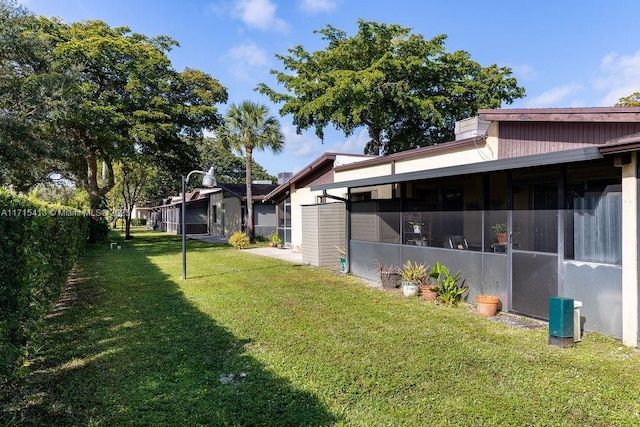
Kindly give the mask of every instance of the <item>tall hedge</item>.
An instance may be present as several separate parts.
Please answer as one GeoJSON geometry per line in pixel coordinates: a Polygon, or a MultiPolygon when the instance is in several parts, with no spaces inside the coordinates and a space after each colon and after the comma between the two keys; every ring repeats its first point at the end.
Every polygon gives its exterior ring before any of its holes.
{"type": "Polygon", "coordinates": [[[51,205],[15,194],[0,188],[0,390],[12,376],[26,354],[27,345],[38,334],[43,317],[48,312],[64,285],[69,272],[86,242],[89,219],[82,213],[66,207],[51,205]]]}

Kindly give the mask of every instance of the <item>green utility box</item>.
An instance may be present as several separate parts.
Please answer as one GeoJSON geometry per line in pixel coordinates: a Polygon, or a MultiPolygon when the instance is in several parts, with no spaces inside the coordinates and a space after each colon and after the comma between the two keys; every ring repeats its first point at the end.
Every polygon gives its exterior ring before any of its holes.
{"type": "Polygon", "coordinates": [[[557,345],[565,347],[574,345],[573,337],[574,333],[574,300],[569,298],[557,297],[551,297],[549,301],[549,344],[557,345]]]}

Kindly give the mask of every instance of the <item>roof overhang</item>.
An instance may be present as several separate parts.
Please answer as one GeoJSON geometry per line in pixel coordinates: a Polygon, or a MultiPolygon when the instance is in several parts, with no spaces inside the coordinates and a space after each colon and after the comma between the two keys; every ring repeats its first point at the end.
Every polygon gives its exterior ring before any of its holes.
{"type": "Polygon", "coordinates": [[[360,179],[313,186],[311,188],[312,192],[339,188],[353,188],[420,180],[501,171],[549,165],[571,163],[591,160],[602,159],[603,156],[598,147],[594,146],[571,150],[489,161],[440,168],[360,179]]]}
{"type": "Polygon", "coordinates": [[[586,108],[534,108],[512,109],[482,109],[478,111],[478,116],[484,120],[504,122],[512,121],[521,122],[595,122],[613,123],[638,122],[640,119],[640,108],[636,107],[590,107],[586,108]]]}

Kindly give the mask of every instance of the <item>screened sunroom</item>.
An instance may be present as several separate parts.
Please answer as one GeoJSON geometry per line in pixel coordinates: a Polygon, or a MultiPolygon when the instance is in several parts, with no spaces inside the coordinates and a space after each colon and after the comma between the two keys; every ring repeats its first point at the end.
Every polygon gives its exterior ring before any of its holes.
{"type": "Polygon", "coordinates": [[[454,271],[460,270],[469,288],[469,301],[477,294],[492,293],[500,296],[504,310],[542,319],[548,319],[548,301],[550,296],[566,296],[582,301],[587,316],[585,329],[621,336],[622,225],[621,168],[614,166],[613,157],[604,157],[595,146],[587,148],[348,181],[314,187],[319,190],[340,186],[348,188],[348,261],[351,273],[375,281],[375,263],[400,265],[407,260],[424,262],[429,266],[438,260],[454,271]]]}

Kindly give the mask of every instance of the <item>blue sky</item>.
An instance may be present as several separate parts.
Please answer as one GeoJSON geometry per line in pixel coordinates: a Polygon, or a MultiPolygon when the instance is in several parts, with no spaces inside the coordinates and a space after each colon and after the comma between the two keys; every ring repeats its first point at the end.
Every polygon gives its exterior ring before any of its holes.
{"type": "Polygon", "coordinates": [[[468,50],[472,58],[484,66],[494,64],[511,67],[520,85],[525,87],[528,96],[506,108],[543,107],[584,107],[611,106],[621,97],[640,90],[640,34],[637,30],[637,18],[640,14],[640,2],[633,0],[548,0],[526,1],[488,0],[481,1],[451,0],[241,0],[23,0],[19,2],[36,14],[60,18],[67,22],[100,19],[112,26],[126,26],[147,36],[168,35],[181,44],[169,54],[174,66],[178,71],[188,67],[203,70],[219,80],[229,91],[229,104],[251,99],[268,105],[272,114],[280,119],[286,138],[286,149],[277,156],[264,152],[255,152],[255,159],[274,175],[283,171],[296,172],[326,151],[361,154],[368,135],[364,129],[346,137],[337,131],[328,131],[323,144],[311,131],[297,136],[289,116],[279,117],[279,107],[271,103],[268,98],[253,90],[260,81],[276,87],[271,69],[283,69],[275,56],[300,43],[310,52],[326,47],[314,31],[330,24],[352,35],[356,32],[358,19],[408,27],[428,39],[440,34],[447,34],[446,50],[468,50]]]}

